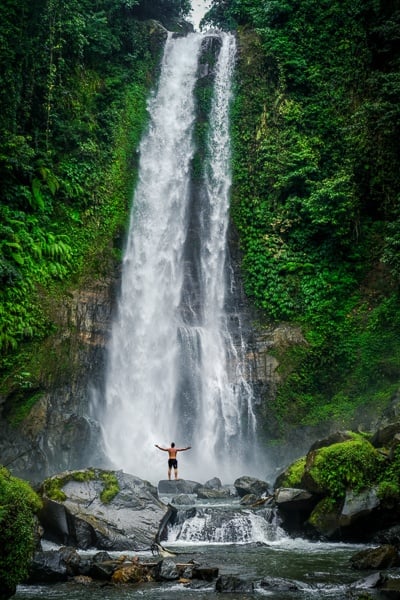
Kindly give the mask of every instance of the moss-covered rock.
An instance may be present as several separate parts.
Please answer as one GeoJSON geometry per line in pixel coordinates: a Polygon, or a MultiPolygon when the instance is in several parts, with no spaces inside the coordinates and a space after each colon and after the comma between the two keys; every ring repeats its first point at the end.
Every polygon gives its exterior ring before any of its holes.
{"type": "Polygon", "coordinates": [[[339,499],[344,497],[347,489],[358,491],[370,486],[374,483],[385,461],[384,457],[373,447],[371,443],[361,436],[355,436],[352,440],[336,443],[310,452],[307,456],[306,465],[301,483],[303,488],[313,492],[339,499]]]}

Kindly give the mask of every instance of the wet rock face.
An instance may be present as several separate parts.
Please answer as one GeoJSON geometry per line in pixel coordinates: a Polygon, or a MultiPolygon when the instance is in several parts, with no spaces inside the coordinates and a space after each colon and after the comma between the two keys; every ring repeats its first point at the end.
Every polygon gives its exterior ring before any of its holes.
{"type": "Polygon", "coordinates": [[[60,334],[49,339],[46,370],[41,383],[44,390],[34,404],[27,416],[18,427],[11,427],[5,419],[0,420],[0,462],[10,465],[12,472],[20,477],[36,482],[53,473],[69,468],[83,468],[93,463],[93,448],[98,446],[100,435],[98,426],[87,417],[92,382],[101,383],[105,367],[105,349],[108,338],[114,297],[115,279],[107,278],[90,284],[86,289],[78,290],[73,294],[64,298],[56,316],[56,321],[60,334]]]}
{"type": "Polygon", "coordinates": [[[93,471],[65,472],[47,481],[47,489],[55,489],[51,484],[58,478],[62,485],[57,485],[58,492],[65,495],[65,500],[56,500],[44,495],[44,505],[40,515],[40,520],[44,530],[44,538],[60,544],[64,544],[83,549],[91,547],[108,550],[133,550],[148,549],[156,537],[160,523],[167,511],[167,506],[158,500],[156,488],[148,482],[122,472],[112,472],[118,483],[118,492],[108,503],[100,499],[104,490],[104,477],[111,473],[100,470],[93,471]]]}

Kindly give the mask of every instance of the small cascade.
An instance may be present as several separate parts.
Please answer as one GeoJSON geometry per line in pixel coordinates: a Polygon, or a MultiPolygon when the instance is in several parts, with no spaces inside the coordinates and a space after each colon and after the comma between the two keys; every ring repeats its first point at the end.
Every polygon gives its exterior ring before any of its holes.
{"type": "Polygon", "coordinates": [[[203,507],[197,506],[189,510],[178,512],[172,524],[168,526],[167,543],[181,543],[196,544],[200,543],[227,544],[272,543],[285,537],[279,523],[276,510],[271,508],[265,508],[256,512],[244,509],[228,507],[203,507]]]}

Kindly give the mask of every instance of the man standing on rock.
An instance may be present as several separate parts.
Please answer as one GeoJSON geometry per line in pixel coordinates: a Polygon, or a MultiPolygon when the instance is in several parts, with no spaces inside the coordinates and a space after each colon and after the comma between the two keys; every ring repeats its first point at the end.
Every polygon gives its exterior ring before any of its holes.
{"type": "Polygon", "coordinates": [[[163,448],[156,444],[154,446],[161,450],[168,452],[168,479],[171,480],[171,470],[173,467],[174,471],[175,480],[179,479],[178,478],[178,470],[177,453],[181,451],[185,451],[191,449],[191,446],[183,448],[176,448],[174,441],[169,448],[163,448]]]}

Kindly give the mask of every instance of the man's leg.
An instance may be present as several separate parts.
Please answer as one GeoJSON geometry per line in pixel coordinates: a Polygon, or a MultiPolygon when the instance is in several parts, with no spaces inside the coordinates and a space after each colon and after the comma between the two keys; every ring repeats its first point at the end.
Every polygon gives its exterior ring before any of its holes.
{"type": "Polygon", "coordinates": [[[171,480],[171,469],[169,466],[168,471],[168,480],[171,480]]]}
{"type": "Polygon", "coordinates": [[[178,468],[176,467],[174,468],[175,480],[179,479],[178,478],[178,468]]]}

